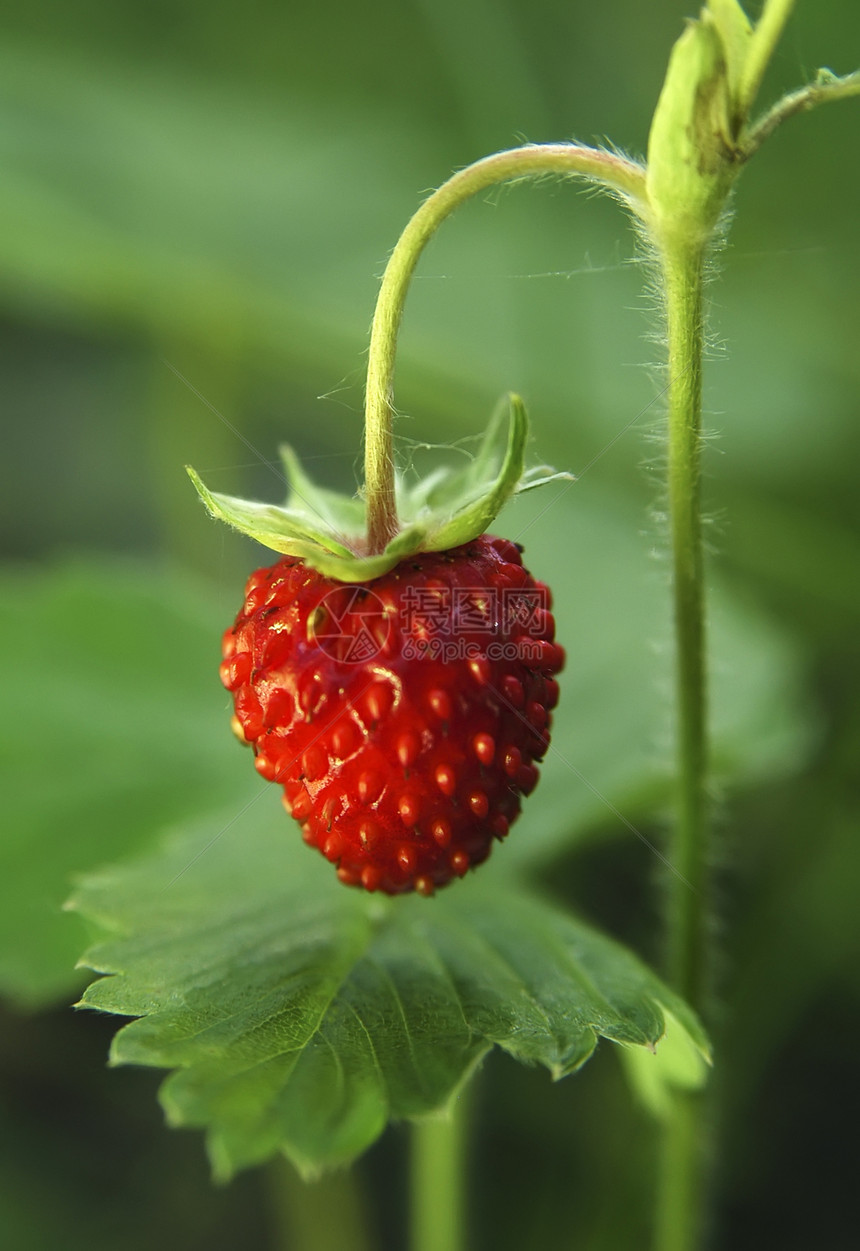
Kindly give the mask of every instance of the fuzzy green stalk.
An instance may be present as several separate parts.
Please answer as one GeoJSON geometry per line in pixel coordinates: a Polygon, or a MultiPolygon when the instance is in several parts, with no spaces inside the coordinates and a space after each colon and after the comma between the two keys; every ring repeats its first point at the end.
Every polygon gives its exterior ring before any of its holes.
{"type": "Polygon", "coordinates": [[[495,185],[524,178],[551,175],[577,175],[602,184],[636,206],[644,200],[644,170],[639,165],[616,154],[572,144],[549,144],[522,147],[490,155],[459,171],[428,198],[409,221],[390,258],[382,280],[371,330],[366,387],[365,428],[365,492],[367,507],[367,542],[369,554],[381,551],[397,531],[392,434],[394,368],[396,344],[409,284],[421,253],[442,222],[465,201],[495,185]]]}
{"type": "Polygon", "coordinates": [[[793,115],[810,110],[823,103],[860,96],[860,71],[839,78],[824,70],[820,70],[814,81],[783,97],[761,117],[744,137],[741,153],[743,159],[748,160],[781,124],[793,115]]]}
{"type": "Polygon", "coordinates": [[[669,878],[669,972],[672,985],[698,1012],[703,1013],[706,975],[707,813],[707,687],[705,665],[705,619],[701,497],[701,414],[702,398],[704,249],[699,243],[667,247],[663,253],[664,286],[668,345],[668,456],[667,483],[672,549],[672,585],[675,641],[676,737],[676,815],[669,858],[675,871],[669,878]]]}
{"type": "Polygon", "coordinates": [[[411,1251],[468,1251],[466,1208],[468,1116],[468,1095],[462,1090],[447,1117],[424,1120],[413,1125],[411,1140],[411,1251]]]}
{"type": "MultiPolygon", "coordinates": [[[[705,1017],[708,977],[707,927],[708,921],[707,677],[705,659],[705,606],[701,504],[701,423],[704,328],[703,295],[706,245],[687,240],[665,243],[661,252],[668,347],[668,462],[667,483],[672,551],[672,586],[674,617],[676,716],[676,811],[668,856],[674,871],[668,878],[668,971],[672,986],[705,1017]]],[[[691,1251],[698,1246],[703,1207],[705,1126],[702,1095],[678,1091],[664,1128],[659,1170],[654,1244],[658,1251],[691,1251]]]]}

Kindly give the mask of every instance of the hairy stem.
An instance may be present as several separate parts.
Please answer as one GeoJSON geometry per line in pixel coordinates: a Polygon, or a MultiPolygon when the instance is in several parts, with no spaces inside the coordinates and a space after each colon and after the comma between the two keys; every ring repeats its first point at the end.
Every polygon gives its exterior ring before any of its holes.
{"type": "Polygon", "coordinates": [[[550,175],[577,175],[602,183],[635,204],[645,201],[644,170],[639,165],[617,155],[573,144],[551,144],[521,147],[486,157],[458,172],[424,202],[407,225],[390,258],[383,277],[372,325],[367,374],[365,421],[365,483],[368,523],[368,548],[371,553],[381,551],[397,531],[392,440],[393,384],[396,342],[409,283],[423,249],[443,221],[462,203],[492,186],[517,179],[550,175]]]}
{"type": "Polygon", "coordinates": [[[703,252],[698,246],[666,250],[663,257],[669,352],[668,487],[672,549],[673,599],[676,652],[677,758],[677,807],[670,860],[676,872],[670,877],[669,968],[674,987],[701,1013],[705,973],[705,914],[707,815],[706,788],[707,746],[706,742],[707,700],[705,664],[705,620],[701,509],[701,423],[703,328],[703,252]]]}
{"type": "Polygon", "coordinates": [[[410,1251],[466,1251],[468,1245],[466,1213],[468,1096],[462,1091],[449,1117],[416,1123],[412,1129],[411,1178],[411,1211],[412,1237],[410,1251]]]}
{"type": "Polygon", "coordinates": [[[743,139],[741,151],[743,160],[748,160],[783,122],[793,115],[816,108],[819,104],[860,95],[860,70],[843,77],[830,76],[824,71],[820,71],[817,80],[783,97],[764,115],[760,118],[743,139]]]}
{"type": "MultiPolygon", "coordinates": [[[[668,489],[672,550],[676,710],[676,813],[669,856],[674,872],[668,879],[669,904],[668,913],[669,975],[676,990],[703,1015],[707,978],[707,867],[708,845],[707,762],[707,692],[705,658],[705,617],[701,504],[701,416],[702,390],[704,247],[664,240],[662,255],[668,346],[669,394],[668,433],[668,489]]],[[[665,1127],[659,1178],[655,1245],[659,1251],[692,1251],[698,1244],[703,1192],[703,1153],[702,1097],[678,1092],[665,1127]]]]}

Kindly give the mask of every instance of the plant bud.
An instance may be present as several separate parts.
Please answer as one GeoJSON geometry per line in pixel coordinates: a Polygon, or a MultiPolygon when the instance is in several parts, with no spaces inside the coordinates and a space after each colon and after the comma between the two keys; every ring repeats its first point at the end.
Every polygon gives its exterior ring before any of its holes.
{"type": "Polygon", "coordinates": [[[737,127],[730,86],[729,57],[718,22],[707,8],[698,20],[692,21],[674,46],[649,136],[647,185],[653,216],[652,225],[658,236],[670,235],[695,245],[704,242],[714,229],[732,185],[737,170],[734,141],[737,127]]]}

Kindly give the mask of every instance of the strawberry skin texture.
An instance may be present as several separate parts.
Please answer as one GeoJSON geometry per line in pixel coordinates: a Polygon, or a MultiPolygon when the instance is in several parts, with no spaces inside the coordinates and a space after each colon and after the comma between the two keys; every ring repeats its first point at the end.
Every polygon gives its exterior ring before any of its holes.
{"type": "Polygon", "coordinates": [[[460,548],[412,556],[372,582],[347,584],[324,577],[290,556],[250,576],[241,613],[223,638],[222,680],[234,697],[236,732],[253,747],[260,775],[283,786],[285,808],[300,823],[304,839],[332,861],[342,882],[394,895],[413,890],[426,895],[488,858],[494,841],[503,839],[539,777],[535,764],[548,748],[551,711],[558,699],[557,675],[565,658],[555,641],[548,590],[523,568],[519,547],[507,540],[484,535],[460,548]],[[531,604],[529,620],[510,610],[531,604]]]}

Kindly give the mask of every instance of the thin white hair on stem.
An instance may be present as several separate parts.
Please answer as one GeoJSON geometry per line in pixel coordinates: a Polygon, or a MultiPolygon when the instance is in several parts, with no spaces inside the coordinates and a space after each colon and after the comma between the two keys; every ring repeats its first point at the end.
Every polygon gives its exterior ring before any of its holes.
{"type": "Polygon", "coordinates": [[[394,439],[397,451],[398,469],[402,476],[420,477],[420,473],[415,464],[416,456],[421,453],[449,453],[454,452],[468,460],[474,460],[473,445],[478,445],[483,437],[481,432],[462,436],[454,441],[438,443],[415,439],[403,434],[395,434],[394,439]]]}
{"type": "Polygon", "coordinates": [[[344,391],[356,390],[360,392],[362,388],[364,371],[363,367],[357,366],[341,376],[339,380],[333,386],[316,397],[320,401],[334,399],[344,391]]]}

